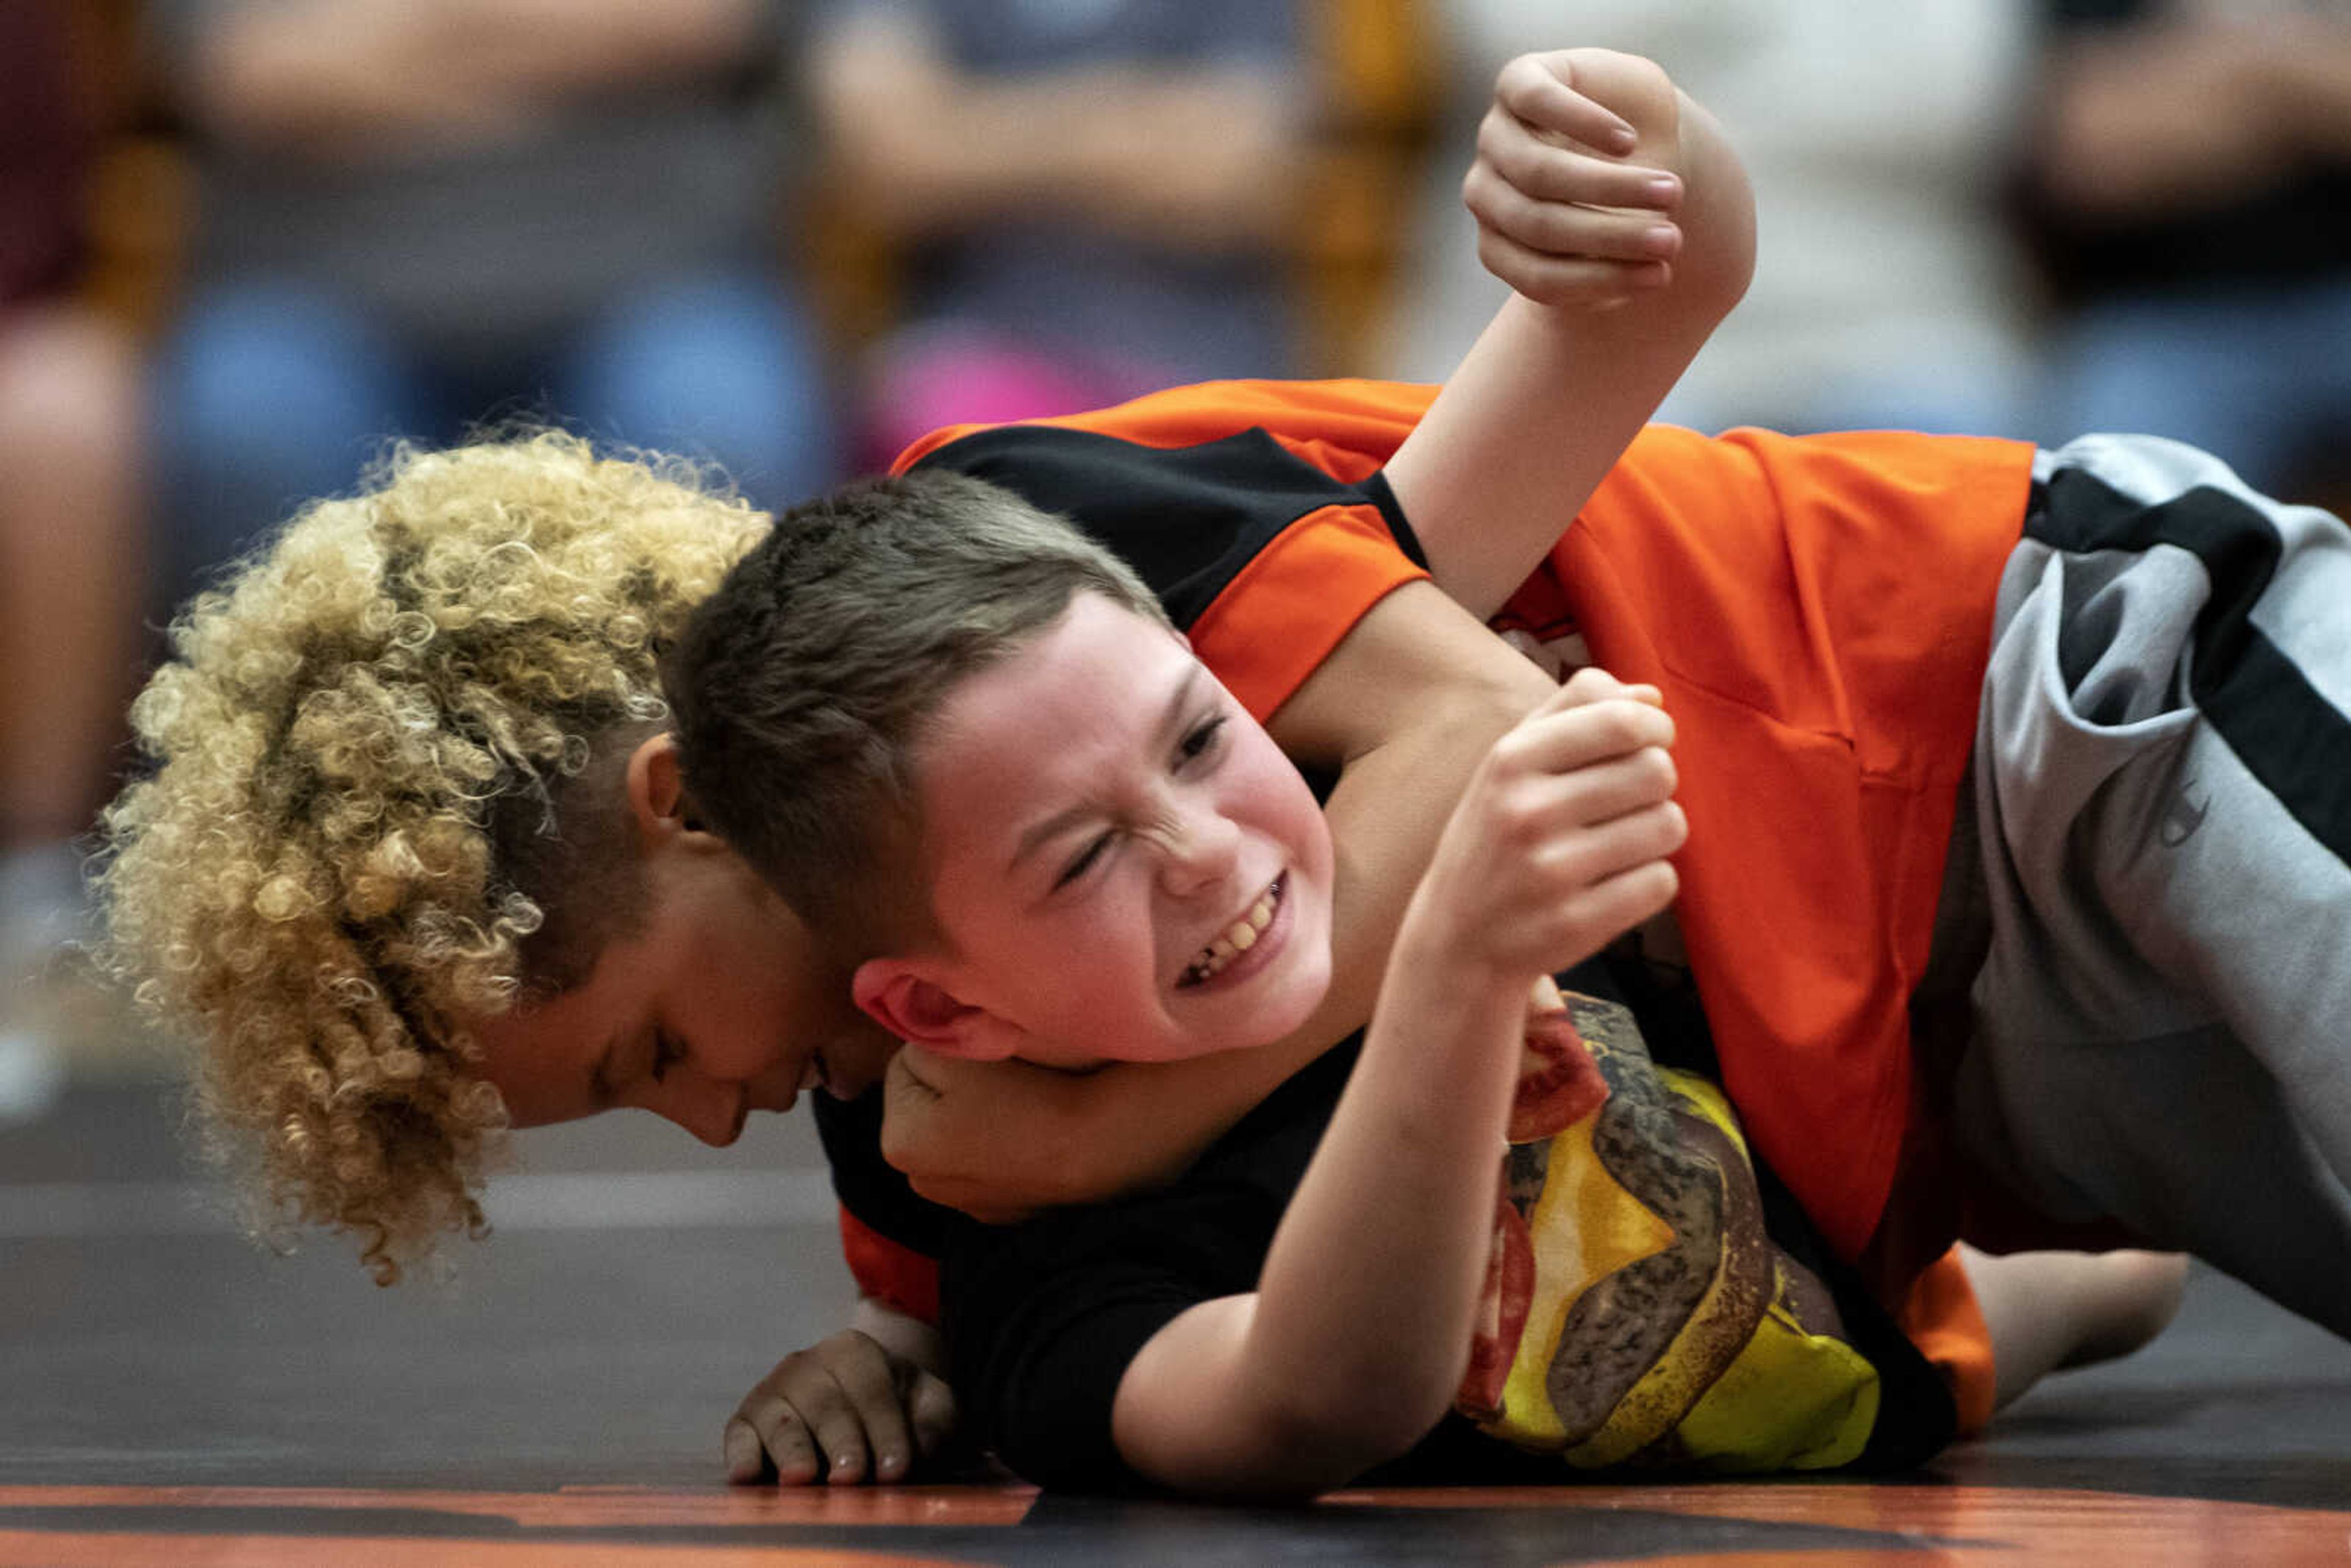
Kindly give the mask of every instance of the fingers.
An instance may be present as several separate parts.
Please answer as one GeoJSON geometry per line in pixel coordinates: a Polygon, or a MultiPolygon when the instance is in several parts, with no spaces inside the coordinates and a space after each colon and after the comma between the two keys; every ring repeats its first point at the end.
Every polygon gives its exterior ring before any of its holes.
{"type": "Polygon", "coordinates": [[[1495,868],[1494,885],[1509,883],[1509,892],[1484,899],[1469,946],[1505,972],[1548,973],[1580,962],[1671,904],[1678,891],[1678,875],[1667,855],[1682,836],[1679,810],[1669,803],[1622,825],[1625,831],[1567,834],[1510,866],[1495,868]]]}
{"type": "Polygon", "coordinates": [[[1588,785],[1600,795],[1597,820],[1669,795],[1677,780],[1667,750],[1675,740],[1675,727],[1653,688],[1625,688],[1595,672],[1582,672],[1494,745],[1489,764],[1503,777],[1560,775],[1593,769],[1588,785]],[[1606,765],[1649,753],[1629,771],[1606,765]],[[1630,794],[1601,788],[1612,779],[1631,785],[1630,794]]]}
{"type": "Polygon", "coordinates": [[[823,1472],[812,1435],[789,1404],[775,1396],[756,1391],[742,1403],[728,1422],[724,1434],[724,1456],[729,1484],[745,1485],[771,1479],[785,1486],[809,1485],[823,1472]]]}
{"type": "Polygon", "coordinates": [[[1579,889],[1599,885],[1654,863],[1662,863],[1679,850],[1687,840],[1687,820],[1678,804],[1667,800],[1580,831],[1558,837],[1538,853],[1537,873],[1550,876],[1568,898],[1579,889]]]}
{"type": "Polygon", "coordinates": [[[1672,215],[1684,197],[1683,183],[1672,171],[1649,165],[1656,156],[1677,157],[1678,101],[1665,74],[1649,61],[1601,50],[1575,50],[1515,58],[1498,74],[1494,100],[1480,123],[1477,159],[1463,182],[1463,201],[1479,221],[1480,261],[1519,292],[1541,303],[1606,310],[1668,286],[1684,239],[1672,215]],[[1643,148],[1641,163],[1625,161],[1643,148]]]}
{"type": "Polygon", "coordinates": [[[1604,668],[1595,664],[1586,664],[1572,673],[1562,684],[1564,701],[1595,701],[1613,696],[1623,696],[1662,707],[1662,692],[1656,685],[1645,683],[1632,684],[1622,682],[1604,668]]]}
{"type": "Polygon", "coordinates": [[[1625,932],[1669,908],[1678,894],[1678,873],[1668,860],[1649,861],[1581,890],[1567,913],[1573,927],[1560,946],[1562,965],[1580,961],[1625,932]]]}
{"type": "Polygon", "coordinates": [[[1484,806],[1485,818],[1497,852],[1522,869],[1524,896],[1540,904],[1572,898],[1579,889],[1677,852],[1687,840],[1687,823],[1679,805],[1652,785],[1658,774],[1646,758],[1636,758],[1633,767],[1587,787],[1581,769],[1563,775],[1537,775],[1496,788],[1484,806]],[[1623,811],[1613,809],[1626,799],[1637,802],[1623,811]]]}
{"type": "Polygon", "coordinates": [[[1678,100],[1669,75],[1654,61],[1613,50],[1582,47],[1520,56],[1507,63],[1496,76],[1495,99],[1525,122],[1613,152],[1629,151],[1632,145],[1614,128],[1620,125],[1635,131],[1635,140],[1662,141],[1677,131],[1678,100]]]}
{"type": "Polygon", "coordinates": [[[885,1482],[904,1479],[916,1450],[893,1358],[868,1335],[849,1329],[786,1358],[746,1396],[725,1428],[723,1448],[728,1480],[747,1485],[772,1477],[780,1485],[852,1484],[870,1478],[885,1482]]]}
{"type": "MultiPolygon", "coordinates": [[[[770,1462],[769,1454],[751,1419],[739,1409],[726,1426],[723,1440],[724,1463],[729,1485],[754,1485],[765,1480],[781,1479],[780,1471],[770,1462]]],[[[810,1477],[804,1475],[782,1480],[782,1484],[802,1484],[810,1477]]]]}
{"type": "Polygon", "coordinates": [[[904,1477],[914,1452],[894,1360],[868,1336],[852,1330],[833,1339],[852,1338],[858,1343],[857,1354],[834,1356],[826,1363],[841,1401],[810,1413],[810,1419],[832,1467],[828,1479],[838,1485],[871,1477],[878,1481],[893,1482],[904,1477]]]}
{"type": "Polygon", "coordinates": [[[1627,930],[1667,907],[1678,892],[1678,877],[1669,859],[1686,839],[1686,822],[1677,803],[1665,801],[1606,823],[1556,832],[1531,852],[1523,867],[1529,896],[1519,907],[1518,928],[1504,936],[1547,970],[1579,962],[1627,930]]]}
{"type": "Polygon", "coordinates": [[[890,1092],[936,1095],[940,1091],[937,1080],[952,1059],[935,1056],[925,1048],[913,1042],[904,1042],[891,1058],[884,1071],[884,1081],[890,1092]]]}
{"type": "MultiPolygon", "coordinates": [[[[1596,831],[1671,803],[1678,776],[1671,757],[1661,746],[1651,745],[1597,762],[1571,765],[1561,772],[1535,772],[1525,788],[1528,810],[1543,820],[1581,823],[1596,831]]],[[[1672,853],[1681,846],[1677,841],[1662,852],[1672,853]]]]}
{"type": "Polygon", "coordinates": [[[933,1457],[942,1451],[955,1431],[957,1413],[951,1387],[942,1379],[921,1369],[913,1369],[911,1383],[904,1401],[916,1450],[923,1457],[933,1457]]]}
{"type": "Polygon", "coordinates": [[[919,1197],[991,1224],[1009,1224],[1026,1217],[1042,1198],[1039,1194],[1008,1189],[1000,1152],[1003,1129],[1033,1121],[1040,1103],[1033,1081],[1041,1071],[1021,1061],[973,1062],[939,1055],[910,1043],[894,1053],[884,1077],[885,1111],[881,1134],[881,1151],[886,1163],[904,1173],[919,1197]]]}
{"type": "Polygon", "coordinates": [[[1463,201],[1477,221],[1481,264],[1531,298],[1548,304],[1604,305],[1664,287],[1671,281],[1671,262],[1683,246],[1682,232],[1661,210],[1679,200],[1680,183],[1670,175],[1607,163],[1602,160],[1535,143],[1511,124],[1498,110],[1489,113],[1479,155],[1463,180],[1463,201]]]}
{"type": "Polygon", "coordinates": [[[1573,68],[1554,57],[1528,55],[1515,57],[1501,68],[1496,78],[1495,101],[1523,123],[1565,136],[1589,146],[1621,154],[1632,151],[1637,141],[1637,130],[1621,116],[1575,88],[1573,68]]]}
{"type": "Polygon", "coordinates": [[[1561,146],[1496,104],[1480,120],[1478,141],[1479,162],[1507,188],[1538,204],[1582,203],[1641,210],[1654,216],[1677,206],[1684,190],[1680,179],[1671,172],[1623,162],[1573,146],[1561,146]]]}
{"type": "Polygon", "coordinates": [[[1539,304],[1601,310],[1614,308],[1668,287],[1672,278],[1671,264],[1662,261],[1631,263],[1551,254],[1519,242],[1489,223],[1480,222],[1477,248],[1481,265],[1517,293],[1539,304]]]}

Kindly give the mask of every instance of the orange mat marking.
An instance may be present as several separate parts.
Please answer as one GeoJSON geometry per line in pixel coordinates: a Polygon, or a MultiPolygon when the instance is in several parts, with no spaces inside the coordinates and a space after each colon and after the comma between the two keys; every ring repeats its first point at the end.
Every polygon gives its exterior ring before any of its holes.
{"type": "Polygon", "coordinates": [[[1387,1490],[1335,1493],[1327,1500],[1394,1507],[1602,1508],[1917,1534],[1935,1539],[1914,1552],[1862,1548],[1833,1552],[1733,1552],[1646,1558],[1652,1563],[1768,1565],[1782,1563],[1978,1564],[2108,1560],[2138,1568],[2241,1563],[2351,1565],[2351,1511],[2320,1510],[2082,1490],[1914,1485],[1776,1485],[1387,1490]]]}
{"type": "Polygon", "coordinates": [[[329,1562],[337,1568],[967,1568],[969,1560],[918,1557],[824,1547],[688,1546],[565,1542],[547,1543],[335,1537],[329,1555],[322,1555],[319,1538],[292,1536],[148,1536],[106,1533],[59,1533],[0,1531],[0,1564],[9,1568],[129,1568],[169,1564],[176,1568],[319,1568],[329,1562]]]}
{"type": "MultiPolygon", "coordinates": [[[[245,1487],[0,1486],[0,1509],[105,1510],[135,1527],[139,1511],[312,1510],[318,1527],[302,1533],[235,1532],[176,1531],[160,1516],[153,1530],[90,1531],[87,1520],[58,1520],[59,1530],[0,1529],[0,1568],[180,1565],[194,1568],[306,1568],[323,1561],[365,1568],[812,1568],[830,1563],[865,1568],[940,1568],[967,1560],[953,1555],[805,1545],[471,1539],[446,1535],[384,1537],[380,1519],[356,1520],[349,1536],[314,1515],[340,1511],[400,1511],[479,1517],[487,1537],[507,1528],[581,1530],[664,1527],[1013,1526],[1026,1517],[1037,1495],[1032,1488],[969,1486],[793,1490],[582,1488],[544,1493],[245,1487]]],[[[1328,1502],[1358,1507],[1605,1511],[1837,1527],[1912,1536],[1917,1547],[1665,1552],[1642,1561],[1669,1568],[1900,1568],[2111,1561],[2139,1568],[2220,1563],[2351,1565],[2351,1511],[2087,1491],[1955,1486],[1778,1484],[1679,1486],[1383,1490],[1332,1493],[1328,1502]]]]}
{"type": "Polygon", "coordinates": [[[968,1486],[673,1490],[583,1486],[546,1493],[259,1487],[0,1486],[0,1508],[396,1510],[461,1514],[507,1521],[519,1527],[578,1529],[675,1526],[982,1526],[1016,1524],[1026,1515],[1036,1495],[1035,1488],[968,1486]]]}

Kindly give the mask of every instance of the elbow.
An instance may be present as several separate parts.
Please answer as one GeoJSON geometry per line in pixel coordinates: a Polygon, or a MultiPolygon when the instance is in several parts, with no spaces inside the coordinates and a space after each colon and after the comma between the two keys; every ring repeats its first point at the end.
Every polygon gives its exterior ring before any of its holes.
{"type": "Polygon", "coordinates": [[[1705,242],[1688,249],[1675,264],[1675,294],[1682,302],[1679,308],[1692,327],[1709,333],[1741,302],[1753,279],[1757,254],[1751,202],[1719,204],[1730,209],[1719,211],[1699,221],[1705,242]]]}
{"type": "Polygon", "coordinates": [[[1681,161],[1694,199],[1691,227],[1703,240],[1676,262],[1677,292],[1705,318],[1709,329],[1729,314],[1743,298],[1753,278],[1757,256],[1755,202],[1751,181],[1729,141],[1711,115],[1685,94],[1678,97],[1683,135],[1681,161]]]}
{"type": "Polygon", "coordinates": [[[1276,1412],[1265,1428],[1275,1436],[1249,1477],[1250,1495],[1262,1499],[1306,1498],[1349,1484],[1367,1471],[1405,1455],[1431,1431],[1451,1407],[1455,1385],[1408,1375],[1397,1379],[1392,1367],[1385,1377],[1369,1376],[1346,1396],[1322,1400],[1276,1412]]]}
{"type": "Polygon", "coordinates": [[[1263,1502],[1313,1498],[1355,1481],[1364,1472],[1400,1458],[1434,1428],[1450,1406],[1450,1388],[1442,1400],[1384,1399],[1347,1401],[1347,1407],[1303,1414],[1273,1428],[1281,1435],[1265,1458],[1237,1487],[1237,1493],[1263,1502]]]}
{"type": "Polygon", "coordinates": [[[1756,244],[1750,207],[1747,223],[1738,225],[1735,233],[1710,261],[1700,282],[1700,290],[1717,323],[1728,317],[1743,298],[1751,284],[1756,265],[1756,244]]]}
{"type": "Polygon", "coordinates": [[[1277,1390],[1274,1403],[1258,1403],[1220,1424],[1217,1439],[1205,1445],[1167,1447],[1120,1432],[1115,1439],[1124,1460],[1139,1474],[1176,1492],[1210,1500],[1271,1503],[1301,1502],[1356,1481],[1364,1473],[1407,1453],[1449,1408],[1450,1388],[1433,1398],[1317,1398],[1294,1386],[1277,1390]]]}

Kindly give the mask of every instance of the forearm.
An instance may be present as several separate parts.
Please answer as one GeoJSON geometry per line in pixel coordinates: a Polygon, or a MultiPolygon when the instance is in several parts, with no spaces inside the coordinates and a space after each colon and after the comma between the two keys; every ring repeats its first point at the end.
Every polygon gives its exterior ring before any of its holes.
{"type": "Polygon", "coordinates": [[[1410,1445],[1446,1411],[1461,1376],[1491,1247],[1497,1185],[1531,977],[1468,967],[1447,949],[1414,940],[1410,930],[1400,940],[1360,1062],[1274,1240],[1261,1279],[1252,1338],[1258,1366],[1270,1377],[1280,1367],[1310,1400],[1305,1413],[1321,1431],[1359,1435],[1384,1458],[1410,1445]]]}
{"type": "Polygon", "coordinates": [[[1240,68],[1188,70],[1176,78],[1131,67],[1074,68],[998,81],[953,69],[910,32],[875,27],[855,29],[820,49],[814,72],[815,97],[829,144],[864,214],[907,238],[950,233],[1021,212],[1073,214],[1103,226],[1200,246],[1265,242],[1279,234],[1295,117],[1279,78],[1240,68]]]}
{"type": "Polygon", "coordinates": [[[991,1224],[1010,1223],[1043,1208],[1102,1201],[1172,1180],[1269,1092],[1343,1035],[1302,1030],[1266,1047],[1163,1063],[1118,1062],[1092,1073],[1073,1074],[1016,1061],[979,1063],[901,1054],[904,1083],[894,1063],[882,1151],[921,1197],[991,1224]]]}
{"type": "Polygon", "coordinates": [[[2227,199],[2273,179],[2298,158],[2351,145],[2351,60],[2346,60],[2346,30],[2337,23],[2293,27],[2273,21],[2242,26],[2173,23],[2120,31],[2085,30],[2056,49],[2049,70],[2037,169],[2039,182],[2055,203],[2083,221],[2118,221],[2227,199]],[[2182,103],[2197,104],[2196,115],[2180,114],[2182,103]]]}
{"type": "Polygon", "coordinates": [[[1255,1294],[1207,1303],[1172,1322],[1146,1345],[1120,1385],[1113,1428],[1125,1461],[1165,1485],[1212,1495],[1305,1496],[1341,1483],[1405,1449],[1445,1413],[1463,1370],[1491,1241],[1494,1198],[1525,1003],[1524,988],[1399,946],[1396,974],[1348,1088],[1277,1234],[1255,1294]]]}
{"type": "Polygon", "coordinates": [[[2287,27],[2284,46],[2280,52],[2279,97],[2296,152],[2314,162],[2340,165],[2351,163],[2351,25],[2334,17],[2299,16],[2287,27]]]}
{"type": "Polygon", "coordinates": [[[234,9],[202,51],[198,68],[200,110],[217,131],[235,141],[329,156],[346,146],[512,123],[528,110],[586,88],[691,75],[740,57],[760,35],[756,0],[681,0],[654,6],[604,0],[345,0],[234,9]]]}
{"type": "Polygon", "coordinates": [[[869,1296],[861,1296],[853,1311],[849,1326],[868,1335],[890,1354],[943,1379],[947,1376],[947,1357],[944,1340],[937,1328],[869,1296]]]}
{"type": "Polygon", "coordinates": [[[1677,99],[1671,147],[1660,147],[1648,126],[1627,162],[1674,170],[1685,187],[1677,215],[1684,240],[1669,288],[1607,311],[1541,304],[1513,294],[1387,467],[1387,476],[1423,543],[1438,584],[1477,616],[1491,614],[1550,550],[1748,284],[1753,266],[1753,201],[1742,166],[1710,116],[1686,99],[1677,99]]]}

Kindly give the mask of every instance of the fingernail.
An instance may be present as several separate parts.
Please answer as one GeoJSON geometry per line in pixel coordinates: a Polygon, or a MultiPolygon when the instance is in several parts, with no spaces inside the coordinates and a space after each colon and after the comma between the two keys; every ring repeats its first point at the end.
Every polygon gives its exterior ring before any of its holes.
{"type": "Polygon", "coordinates": [[[1608,129],[1607,142],[1610,147],[1620,152],[1629,152],[1637,142],[1637,134],[1629,123],[1619,120],[1608,129]]]}
{"type": "Polygon", "coordinates": [[[1646,187],[1648,194],[1654,201],[1662,204],[1669,204],[1677,199],[1681,188],[1678,179],[1669,175],[1661,175],[1650,180],[1646,187]]]}

